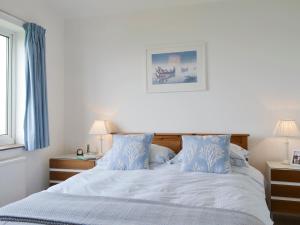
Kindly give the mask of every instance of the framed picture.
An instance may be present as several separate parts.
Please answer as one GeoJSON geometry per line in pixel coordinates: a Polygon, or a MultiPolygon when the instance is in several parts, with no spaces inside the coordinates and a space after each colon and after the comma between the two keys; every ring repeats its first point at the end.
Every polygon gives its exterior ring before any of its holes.
{"type": "Polygon", "coordinates": [[[206,90],[206,62],[205,43],[196,43],[198,44],[182,45],[177,45],[166,47],[160,47],[147,49],[147,92],[169,92],[192,91],[206,90]]]}
{"type": "Polygon", "coordinates": [[[300,167],[300,149],[298,150],[292,150],[292,155],[290,164],[293,166],[297,166],[300,167]]]}

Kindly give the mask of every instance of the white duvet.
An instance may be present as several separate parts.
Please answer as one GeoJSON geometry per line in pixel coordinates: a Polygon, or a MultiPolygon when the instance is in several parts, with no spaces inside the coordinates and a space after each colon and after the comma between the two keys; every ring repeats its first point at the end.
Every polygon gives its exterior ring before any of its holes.
{"type": "Polygon", "coordinates": [[[234,210],[245,212],[255,216],[267,225],[273,224],[270,218],[269,211],[265,201],[264,182],[262,174],[251,166],[242,168],[234,167],[232,174],[214,174],[194,172],[180,172],[180,164],[165,164],[153,167],[149,170],[133,170],[129,171],[109,170],[102,169],[101,164],[90,170],[81,173],[59,184],[49,188],[47,191],[79,195],[119,197],[124,198],[142,199],[181,204],[191,206],[201,206],[234,210]]]}

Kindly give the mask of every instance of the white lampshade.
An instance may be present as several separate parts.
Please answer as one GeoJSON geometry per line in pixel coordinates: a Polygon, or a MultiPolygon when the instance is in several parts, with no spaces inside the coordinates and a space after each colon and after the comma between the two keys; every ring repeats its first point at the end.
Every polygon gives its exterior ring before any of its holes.
{"type": "Polygon", "coordinates": [[[284,137],[295,137],[300,135],[300,133],[296,123],[296,121],[292,120],[279,120],[276,125],[275,129],[274,130],[274,134],[275,136],[284,137]]]}
{"type": "Polygon", "coordinates": [[[107,125],[107,121],[97,120],[95,120],[89,132],[89,134],[98,135],[102,135],[109,134],[108,128],[107,125]]]}

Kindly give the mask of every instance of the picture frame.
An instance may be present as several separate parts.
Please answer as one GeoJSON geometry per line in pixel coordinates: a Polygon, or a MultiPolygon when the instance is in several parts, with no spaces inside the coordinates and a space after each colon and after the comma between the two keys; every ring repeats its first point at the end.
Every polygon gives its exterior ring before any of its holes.
{"type": "Polygon", "coordinates": [[[296,150],[292,150],[291,158],[290,163],[290,165],[297,167],[299,167],[300,169],[300,149],[294,149],[296,150]]]}
{"type": "Polygon", "coordinates": [[[147,92],[173,92],[196,91],[202,91],[207,89],[206,59],[206,45],[203,41],[198,43],[186,44],[178,44],[169,46],[149,48],[146,50],[147,60],[147,82],[146,86],[147,92]]]}

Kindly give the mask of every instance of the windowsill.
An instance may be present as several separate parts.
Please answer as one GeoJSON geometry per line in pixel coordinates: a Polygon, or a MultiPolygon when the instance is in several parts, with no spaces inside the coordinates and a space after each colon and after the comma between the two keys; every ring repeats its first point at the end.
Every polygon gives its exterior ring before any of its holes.
{"type": "Polygon", "coordinates": [[[24,145],[20,144],[9,144],[11,145],[6,145],[0,146],[0,151],[10,150],[17,149],[24,149],[24,145]]]}

